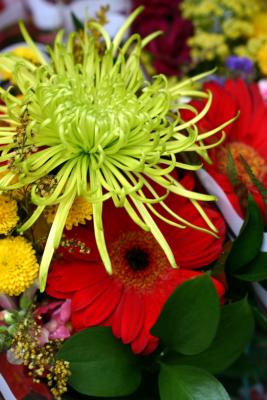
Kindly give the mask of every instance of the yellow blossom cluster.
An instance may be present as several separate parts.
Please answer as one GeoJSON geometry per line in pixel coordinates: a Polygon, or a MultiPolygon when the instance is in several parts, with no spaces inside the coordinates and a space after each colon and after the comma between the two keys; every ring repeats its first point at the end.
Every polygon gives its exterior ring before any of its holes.
{"type": "Polygon", "coordinates": [[[267,2],[263,0],[183,0],[181,7],[182,11],[185,18],[192,20],[195,28],[195,34],[188,42],[191,49],[191,53],[194,63],[199,63],[205,61],[223,61],[228,55],[233,54],[250,58],[258,67],[261,73],[267,75],[267,58],[266,54],[267,42],[267,2]]]}
{"type": "Polygon", "coordinates": [[[42,335],[40,327],[31,314],[29,314],[20,325],[19,325],[13,338],[11,351],[14,355],[14,358],[19,360],[28,369],[28,373],[32,378],[34,383],[40,383],[41,379],[46,379],[54,400],[61,400],[64,393],[67,392],[67,385],[70,374],[70,365],[67,361],[56,359],[56,355],[59,349],[62,344],[62,340],[50,340],[46,343],[42,345],[40,342],[41,335],[42,335]]]}
{"type": "Polygon", "coordinates": [[[215,58],[224,59],[229,55],[229,51],[225,41],[224,35],[220,34],[212,33],[210,34],[206,32],[200,32],[199,34],[189,39],[188,43],[192,49],[191,54],[194,61],[200,62],[206,60],[210,61],[215,58]]]}
{"type": "Polygon", "coordinates": [[[240,38],[240,37],[247,38],[253,36],[254,31],[252,23],[250,21],[246,21],[238,18],[230,18],[225,20],[222,24],[223,34],[224,32],[225,37],[230,39],[231,40],[236,40],[240,38]]]}

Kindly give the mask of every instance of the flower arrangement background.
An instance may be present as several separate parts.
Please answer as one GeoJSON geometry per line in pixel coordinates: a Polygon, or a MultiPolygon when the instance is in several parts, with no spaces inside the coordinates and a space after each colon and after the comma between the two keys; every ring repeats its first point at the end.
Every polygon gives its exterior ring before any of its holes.
{"type": "MultiPolygon", "coordinates": [[[[247,4],[224,2],[207,9],[204,2],[193,8],[191,2],[164,2],[154,0],[146,4],[146,9],[138,8],[129,16],[114,38],[110,38],[104,26],[108,19],[107,8],[102,6],[95,19],[82,23],[73,15],[76,30],[65,39],[61,31],[46,54],[34,43],[21,22],[20,27],[28,48],[0,54],[0,68],[3,81],[0,91],[0,279],[0,350],[0,389],[5,397],[9,387],[18,400],[37,393],[48,399],[110,398],[145,399],[226,399],[264,393],[266,330],[264,288],[266,277],[266,249],[264,228],[266,215],[265,151],[266,105],[258,86],[250,81],[265,72],[257,65],[257,74],[242,68],[223,65],[224,58],[204,56],[196,62],[192,45],[205,19],[215,11],[218,25],[229,35],[226,18],[239,16],[239,27],[251,25],[255,14],[264,10],[264,3],[247,4]],[[222,66],[221,76],[210,82],[212,71],[185,78],[213,63],[213,59],[222,66]],[[183,19],[182,11],[193,23],[183,19]],[[125,37],[131,25],[132,35],[125,37]],[[227,223],[233,232],[227,235],[227,223]]],[[[235,55],[235,45],[227,39],[228,53],[235,55]]]]}

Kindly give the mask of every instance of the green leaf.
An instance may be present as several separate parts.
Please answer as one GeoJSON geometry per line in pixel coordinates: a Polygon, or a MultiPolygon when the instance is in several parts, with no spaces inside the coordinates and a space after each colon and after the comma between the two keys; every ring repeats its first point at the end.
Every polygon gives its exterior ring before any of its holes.
{"type": "Polygon", "coordinates": [[[100,327],[93,327],[77,333],[65,342],[56,357],[70,362],[70,367],[71,375],[69,383],[75,390],[83,394],[94,396],[107,397],[128,395],[137,389],[141,380],[141,372],[138,358],[134,356],[129,347],[123,344],[113,336],[110,328],[100,327]]]}
{"type": "Polygon", "coordinates": [[[31,299],[27,294],[28,293],[24,293],[21,297],[19,303],[20,309],[25,310],[23,311],[27,311],[31,305],[32,304],[32,300],[31,299]]]}
{"type": "Polygon", "coordinates": [[[165,362],[171,365],[183,364],[192,365],[206,369],[210,372],[216,374],[224,370],[236,360],[241,355],[249,341],[250,341],[254,330],[254,320],[251,308],[246,299],[224,306],[221,313],[221,318],[216,335],[210,347],[200,354],[193,356],[185,356],[173,353],[166,357],[165,362]]]}
{"type": "Polygon", "coordinates": [[[156,323],[151,330],[152,335],[159,337],[166,346],[181,353],[189,355],[200,353],[206,349],[211,343],[216,333],[217,328],[220,316],[220,311],[218,295],[210,277],[203,275],[203,276],[188,280],[176,289],[165,304],[163,309],[156,323]]]}
{"type": "Polygon", "coordinates": [[[267,333],[267,319],[266,315],[264,315],[258,307],[253,307],[253,311],[255,319],[257,326],[259,326],[266,335],[267,333]]]}
{"type": "Polygon", "coordinates": [[[240,180],[238,177],[238,175],[233,157],[230,150],[227,153],[227,176],[231,183],[233,187],[240,185],[240,180]]]}
{"type": "MultiPolygon", "coordinates": [[[[245,168],[247,173],[249,176],[251,180],[251,181],[257,189],[263,201],[265,209],[265,213],[266,215],[267,207],[267,190],[262,182],[256,177],[247,161],[246,161],[242,155],[240,155],[240,158],[245,168]]],[[[266,216],[264,222],[266,223],[266,216]]]]}
{"type": "Polygon", "coordinates": [[[240,273],[234,275],[238,278],[245,281],[261,281],[267,279],[267,253],[261,252],[259,252],[255,258],[240,271],[240,273]]]}
{"type": "Polygon", "coordinates": [[[84,26],[83,24],[77,16],[72,12],[71,11],[71,16],[74,27],[77,32],[79,32],[81,30],[83,31],[84,30],[84,26]]]}
{"type": "Polygon", "coordinates": [[[223,245],[223,249],[221,254],[214,264],[213,265],[211,272],[212,277],[217,278],[221,276],[221,275],[225,270],[225,266],[226,262],[231,250],[232,246],[232,242],[233,241],[229,240],[223,245]]]}
{"type": "Polygon", "coordinates": [[[207,372],[201,369],[185,365],[181,366],[168,366],[162,363],[159,378],[160,400],[231,400],[224,388],[218,380],[207,372]]]}
{"type": "Polygon", "coordinates": [[[248,198],[248,207],[246,217],[240,233],[233,243],[232,249],[228,257],[226,267],[229,272],[233,273],[241,271],[242,267],[252,261],[257,255],[259,253],[263,238],[263,231],[264,227],[260,211],[256,203],[251,195],[249,193],[248,198]]]}

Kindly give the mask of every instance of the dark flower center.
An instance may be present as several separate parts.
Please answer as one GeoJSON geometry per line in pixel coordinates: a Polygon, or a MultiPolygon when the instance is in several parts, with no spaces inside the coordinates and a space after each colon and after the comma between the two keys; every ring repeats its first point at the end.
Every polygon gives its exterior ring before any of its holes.
{"type": "Polygon", "coordinates": [[[127,250],[125,254],[125,258],[129,265],[132,270],[137,271],[143,270],[148,266],[149,262],[149,254],[145,251],[138,247],[134,247],[128,250],[127,250]]]}

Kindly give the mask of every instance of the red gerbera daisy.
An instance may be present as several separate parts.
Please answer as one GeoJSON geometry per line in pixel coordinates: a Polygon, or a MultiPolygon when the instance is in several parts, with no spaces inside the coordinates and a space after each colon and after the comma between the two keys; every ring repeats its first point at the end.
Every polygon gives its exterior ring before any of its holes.
{"type": "MultiPolygon", "coordinates": [[[[204,166],[207,170],[219,184],[225,192],[236,211],[243,216],[242,207],[245,203],[246,197],[246,191],[239,191],[245,188],[250,192],[263,210],[263,205],[260,196],[246,171],[242,158],[243,157],[249,165],[253,173],[262,184],[267,188],[267,107],[261,96],[257,85],[249,84],[239,79],[226,81],[224,87],[215,82],[211,82],[204,85],[205,89],[211,91],[213,95],[213,100],[209,111],[198,124],[202,132],[212,129],[235,116],[240,110],[240,116],[236,121],[225,128],[226,138],[223,144],[211,150],[209,154],[213,164],[204,166]],[[230,152],[233,159],[238,178],[242,185],[233,186],[229,178],[227,156],[230,152]]],[[[198,110],[202,109],[204,105],[204,101],[194,102],[190,103],[198,110]]],[[[186,120],[188,116],[186,112],[184,116],[186,120]]]]}
{"type": "MultiPolygon", "coordinates": [[[[225,224],[219,213],[210,207],[205,210],[218,230],[220,235],[219,240],[208,234],[191,228],[179,229],[162,222],[159,226],[171,246],[180,269],[172,269],[162,249],[151,234],[142,230],[130,220],[124,209],[116,209],[111,202],[105,202],[104,207],[104,219],[106,238],[113,269],[113,276],[108,275],[99,257],[95,244],[93,232],[90,225],[73,229],[65,239],[65,247],[61,248],[61,257],[53,263],[49,276],[46,290],[48,294],[57,298],[72,298],[72,322],[75,330],[80,330],[95,325],[111,326],[115,336],[122,339],[123,343],[130,343],[134,352],[146,354],[152,352],[158,344],[158,339],[150,335],[150,330],[157,319],[164,304],[175,288],[185,281],[201,274],[192,269],[203,267],[215,260],[221,252],[225,231],[225,224]]],[[[195,224],[203,227],[205,224],[198,212],[187,198],[177,200],[175,196],[169,195],[168,204],[172,203],[172,209],[195,224]]],[[[224,292],[223,286],[218,282],[213,280],[220,295],[224,292]]],[[[193,185],[192,177],[187,177],[188,184],[193,185]]]]}

